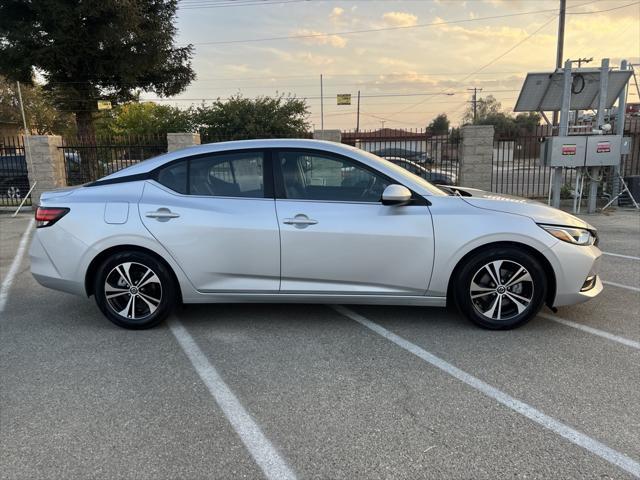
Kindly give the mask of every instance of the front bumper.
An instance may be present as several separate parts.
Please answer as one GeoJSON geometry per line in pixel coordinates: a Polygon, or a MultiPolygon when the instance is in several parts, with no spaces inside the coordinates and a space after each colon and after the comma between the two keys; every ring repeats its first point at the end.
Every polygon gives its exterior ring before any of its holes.
{"type": "Polygon", "coordinates": [[[579,246],[560,241],[550,249],[557,266],[554,269],[556,273],[556,294],[552,306],[557,307],[577,304],[592,299],[602,292],[603,285],[598,273],[602,253],[597,246],[579,246]],[[595,276],[595,280],[584,289],[587,278],[595,276]]]}

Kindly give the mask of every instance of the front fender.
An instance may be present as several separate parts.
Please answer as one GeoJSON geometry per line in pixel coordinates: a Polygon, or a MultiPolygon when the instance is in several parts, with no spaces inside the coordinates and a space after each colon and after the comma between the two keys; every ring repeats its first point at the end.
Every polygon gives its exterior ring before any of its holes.
{"type": "Polygon", "coordinates": [[[426,294],[434,296],[446,296],[450,278],[455,268],[465,256],[477,248],[497,243],[506,242],[525,245],[536,250],[546,258],[556,273],[560,264],[557,257],[549,250],[559,241],[541,229],[532,219],[525,216],[477,208],[468,204],[458,197],[432,197],[433,201],[430,207],[434,225],[435,247],[434,273],[426,294]]]}

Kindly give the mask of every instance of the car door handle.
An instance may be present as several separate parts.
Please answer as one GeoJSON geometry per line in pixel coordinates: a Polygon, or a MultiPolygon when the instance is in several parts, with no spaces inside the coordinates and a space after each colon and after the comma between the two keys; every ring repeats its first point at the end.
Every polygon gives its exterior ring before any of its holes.
{"type": "Polygon", "coordinates": [[[167,220],[173,218],[177,218],[181,216],[176,213],[172,212],[168,209],[164,208],[161,208],[153,212],[148,212],[144,215],[149,218],[154,218],[160,220],[167,220]]]}
{"type": "Polygon", "coordinates": [[[310,225],[314,225],[318,223],[318,221],[313,219],[308,218],[306,215],[297,215],[293,218],[287,218],[283,219],[283,223],[289,225],[294,225],[298,227],[305,227],[310,225]]]}

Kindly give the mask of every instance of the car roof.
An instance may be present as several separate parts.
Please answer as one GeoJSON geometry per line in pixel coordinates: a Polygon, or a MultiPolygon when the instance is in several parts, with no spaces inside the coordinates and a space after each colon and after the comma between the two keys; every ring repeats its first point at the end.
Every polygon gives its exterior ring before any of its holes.
{"type": "Polygon", "coordinates": [[[432,190],[415,181],[414,176],[402,168],[375,155],[352,146],[330,141],[303,139],[260,139],[258,140],[244,140],[212,143],[194,146],[171,152],[145,160],[104,177],[94,183],[98,185],[104,181],[146,174],[170,162],[191,156],[229,151],[278,148],[292,148],[306,150],[314,150],[346,156],[352,158],[408,185],[421,195],[432,195],[432,190]]]}

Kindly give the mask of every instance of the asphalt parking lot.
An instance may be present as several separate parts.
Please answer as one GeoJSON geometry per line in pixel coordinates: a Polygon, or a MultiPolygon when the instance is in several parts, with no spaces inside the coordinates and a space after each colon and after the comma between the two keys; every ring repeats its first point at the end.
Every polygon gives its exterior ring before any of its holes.
{"type": "Polygon", "coordinates": [[[312,305],[209,305],[180,307],[167,326],[137,332],[120,329],[104,319],[93,301],[41,288],[30,275],[28,257],[20,258],[32,214],[0,214],[0,387],[0,479],[91,478],[155,479],[316,478],[329,479],[438,478],[640,478],[640,217],[636,212],[621,211],[586,218],[600,230],[605,291],[591,302],[544,313],[517,331],[495,332],[478,329],[451,310],[416,307],[336,307],[312,305]]]}

